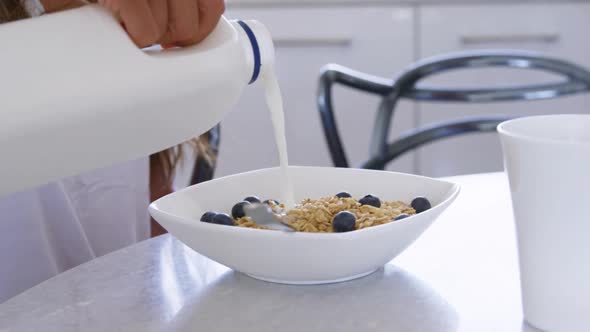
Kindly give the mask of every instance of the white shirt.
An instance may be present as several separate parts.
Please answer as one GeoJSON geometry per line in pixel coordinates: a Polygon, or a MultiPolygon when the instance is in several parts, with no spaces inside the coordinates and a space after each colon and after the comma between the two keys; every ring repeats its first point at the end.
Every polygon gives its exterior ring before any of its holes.
{"type": "Polygon", "coordinates": [[[13,194],[0,198],[0,303],[43,281],[84,262],[148,238],[149,234],[149,218],[147,210],[149,202],[149,163],[147,157],[69,178],[34,189],[13,194]]]}

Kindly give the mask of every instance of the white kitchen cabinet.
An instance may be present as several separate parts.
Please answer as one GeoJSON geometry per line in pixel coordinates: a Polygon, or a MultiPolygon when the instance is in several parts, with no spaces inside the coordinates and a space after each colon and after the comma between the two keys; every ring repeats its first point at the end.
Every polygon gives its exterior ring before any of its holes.
{"type": "MultiPolygon", "coordinates": [[[[276,66],[285,101],[288,140],[291,164],[332,166],[321,127],[316,101],[319,69],[327,63],[337,63],[372,74],[391,78],[418,59],[452,52],[494,48],[531,50],[571,61],[590,68],[590,47],[588,41],[590,26],[590,2],[540,2],[520,4],[486,2],[457,5],[442,1],[438,3],[417,1],[410,5],[369,5],[353,2],[308,6],[296,1],[284,6],[248,0],[248,6],[229,6],[226,17],[245,19],[253,18],[262,21],[272,33],[276,44],[276,66]]],[[[258,83],[246,90],[239,104],[222,123],[222,140],[217,176],[277,165],[278,161],[270,120],[263,98],[263,91],[258,83]]],[[[434,176],[440,176],[502,170],[501,151],[497,134],[471,134],[438,142],[408,154],[390,165],[388,169],[434,176]]],[[[415,126],[465,117],[500,114],[521,115],[556,113],[588,113],[590,108],[590,96],[582,95],[545,101],[484,104],[401,103],[396,110],[391,133],[394,137],[415,126]]],[[[336,116],[349,159],[354,166],[367,157],[370,133],[378,102],[377,98],[343,88],[335,89],[336,116]]],[[[428,79],[425,83],[449,86],[499,86],[542,82],[556,78],[543,73],[526,71],[488,69],[473,71],[460,71],[428,79]]],[[[188,178],[189,163],[182,178],[188,178]]]]}
{"type": "MultiPolygon", "coordinates": [[[[273,8],[230,8],[226,13],[227,18],[257,19],[264,23],[272,33],[276,46],[276,67],[284,99],[290,162],[296,165],[313,165],[328,166],[332,165],[322,129],[316,103],[319,69],[327,63],[338,63],[364,72],[391,77],[413,60],[413,9],[404,7],[294,8],[277,7],[273,8]]],[[[278,161],[269,114],[264,103],[263,92],[260,83],[246,89],[239,104],[222,123],[221,148],[217,176],[278,165],[278,161]]],[[[335,106],[338,123],[349,158],[355,165],[368,156],[368,144],[378,100],[374,97],[342,89],[335,89],[335,106]]],[[[397,115],[394,131],[398,133],[414,126],[414,114],[410,104],[403,104],[397,115]]],[[[392,169],[410,172],[414,170],[412,155],[391,165],[392,169]]]]}
{"type": "MultiPolygon", "coordinates": [[[[590,67],[590,49],[588,35],[590,28],[590,4],[551,4],[440,6],[426,6],[419,8],[419,41],[420,57],[427,57],[450,52],[489,48],[504,48],[533,50],[590,67]]],[[[419,150],[417,164],[418,173],[431,176],[438,176],[502,170],[501,148],[496,134],[475,134],[435,143],[419,150]]],[[[588,113],[590,108],[590,97],[586,95],[534,102],[517,102],[494,104],[463,104],[419,103],[419,121],[421,125],[456,118],[496,114],[517,115],[526,115],[556,113],[588,113]]],[[[506,85],[539,82],[556,78],[537,72],[489,69],[446,74],[424,82],[449,86],[506,85]]]]}

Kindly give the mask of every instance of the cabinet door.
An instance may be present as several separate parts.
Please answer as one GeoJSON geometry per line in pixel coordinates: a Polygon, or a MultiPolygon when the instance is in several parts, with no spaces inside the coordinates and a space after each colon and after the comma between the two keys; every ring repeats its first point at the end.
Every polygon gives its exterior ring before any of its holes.
{"type": "MultiPolygon", "coordinates": [[[[274,8],[231,8],[225,13],[228,18],[257,19],[266,25],[272,33],[276,49],[276,68],[284,99],[290,162],[295,165],[311,165],[328,166],[332,165],[322,129],[316,103],[319,69],[327,63],[337,63],[372,74],[391,77],[411,62],[413,57],[413,9],[384,7],[376,8],[355,7],[345,8],[306,8],[278,7],[274,8]]],[[[222,121],[222,137],[217,176],[278,165],[278,159],[269,114],[264,101],[262,88],[259,83],[246,88],[239,105],[222,121]]],[[[349,158],[355,165],[368,156],[369,139],[378,100],[365,94],[343,89],[335,89],[335,104],[337,120],[349,158]]],[[[395,133],[414,125],[414,114],[407,105],[403,105],[395,120],[395,133]]],[[[393,164],[392,168],[404,171],[413,171],[413,158],[410,156],[393,164]]]]}
{"type": "MultiPolygon", "coordinates": [[[[587,33],[590,29],[590,4],[532,5],[503,5],[438,6],[422,7],[420,15],[420,56],[425,57],[451,52],[479,49],[502,48],[532,50],[590,67],[590,50],[587,33]]],[[[417,165],[421,174],[432,176],[440,176],[502,170],[501,147],[496,133],[469,135],[435,143],[419,150],[417,165]]],[[[590,100],[587,95],[577,96],[545,101],[490,104],[455,104],[423,103],[419,104],[419,121],[421,125],[462,117],[498,114],[521,116],[526,115],[560,113],[588,113],[590,100]]],[[[518,70],[487,69],[452,73],[424,81],[425,83],[449,86],[496,86],[549,81],[558,79],[543,73],[518,70]]]]}

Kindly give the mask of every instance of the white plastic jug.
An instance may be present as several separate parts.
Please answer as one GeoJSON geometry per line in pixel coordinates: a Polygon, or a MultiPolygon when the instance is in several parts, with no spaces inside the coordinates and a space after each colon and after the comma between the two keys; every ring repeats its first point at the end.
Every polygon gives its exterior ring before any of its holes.
{"type": "Polygon", "coordinates": [[[260,23],[253,21],[229,21],[223,18],[209,37],[199,44],[189,48],[150,52],[138,49],[111,15],[98,6],[87,6],[82,8],[21,21],[0,25],[0,195],[16,191],[117,162],[141,157],[172,146],[203,133],[221,121],[225,114],[236,104],[243,88],[257,79],[263,69],[273,66],[274,51],[270,34],[260,23]]]}

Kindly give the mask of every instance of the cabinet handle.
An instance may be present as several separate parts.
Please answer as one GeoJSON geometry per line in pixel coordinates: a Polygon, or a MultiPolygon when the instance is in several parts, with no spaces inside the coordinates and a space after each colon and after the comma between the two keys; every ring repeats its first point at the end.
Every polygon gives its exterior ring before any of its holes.
{"type": "Polygon", "coordinates": [[[349,47],[352,43],[352,38],[328,37],[303,37],[299,38],[295,37],[289,37],[283,38],[277,37],[279,38],[273,38],[273,40],[275,47],[349,47]]]}
{"type": "Polygon", "coordinates": [[[507,43],[511,44],[518,43],[532,43],[553,44],[559,41],[561,35],[554,33],[555,34],[549,33],[547,34],[538,34],[506,35],[481,35],[465,36],[461,36],[460,39],[461,44],[466,45],[490,44],[493,43],[507,43]]]}

